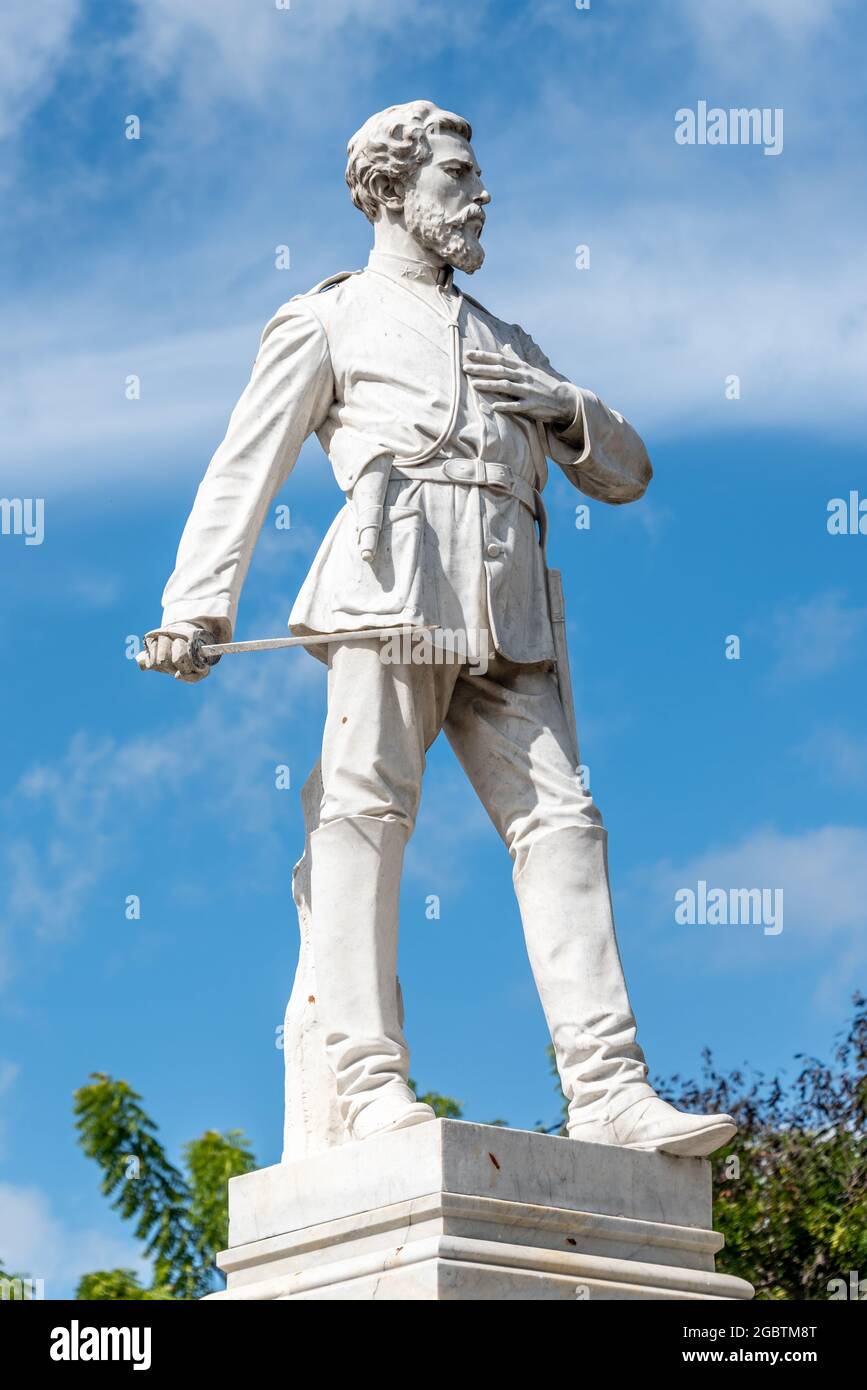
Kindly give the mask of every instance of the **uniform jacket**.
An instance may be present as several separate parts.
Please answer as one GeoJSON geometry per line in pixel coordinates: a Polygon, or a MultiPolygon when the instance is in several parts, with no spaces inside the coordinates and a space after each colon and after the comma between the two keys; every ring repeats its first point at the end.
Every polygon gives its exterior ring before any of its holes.
{"type": "Polygon", "coordinates": [[[577,418],[559,433],[522,417],[495,413],[460,368],[467,347],[511,351],[530,364],[554,371],[544,354],[518,325],[504,323],[449,283],[437,289],[428,267],[373,253],[367,268],[284,304],[266,326],[251,377],[197,493],[164,595],[163,627],[182,620],[203,622],[224,641],[234,629],[240,591],[263,520],[307,437],[315,431],[346,499],[316,558],[289,617],[292,631],[303,634],[412,623],[436,623],[446,627],[487,625],[497,650],[514,661],[538,661],[552,657],[543,547],[531,511],[513,496],[484,487],[418,480],[412,477],[414,461],[472,459],[504,464],[541,494],[550,457],[578,489],[595,499],[618,504],[640,498],[652,474],[646,450],[633,428],[587,389],[577,389],[577,418]],[[356,540],[353,489],[374,460],[395,459],[402,473],[389,484],[383,529],[373,565],[361,559],[356,540]]]}

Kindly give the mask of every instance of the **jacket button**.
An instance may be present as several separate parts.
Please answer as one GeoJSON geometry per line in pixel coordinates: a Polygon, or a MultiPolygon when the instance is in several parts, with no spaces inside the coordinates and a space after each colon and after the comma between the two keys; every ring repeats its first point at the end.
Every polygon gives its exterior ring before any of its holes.
{"type": "Polygon", "coordinates": [[[495,558],[501,555],[502,551],[502,546],[494,542],[492,542],[487,545],[486,550],[487,555],[491,558],[495,558]]]}

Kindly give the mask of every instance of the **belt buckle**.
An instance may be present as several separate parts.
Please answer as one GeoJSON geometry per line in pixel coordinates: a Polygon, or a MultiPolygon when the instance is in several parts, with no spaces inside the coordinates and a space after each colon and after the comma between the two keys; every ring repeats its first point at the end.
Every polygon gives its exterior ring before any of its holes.
{"type": "Polygon", "coordinates": [[[481,464],[486,472],[486,481],[488,486],[505,490],[509,492],[514,492],[514,475],[511,465],[495,462],[481,464]],[[490,476],[492,472],[494,476],[490,476]]]}
{"type": "Polygon", "coordinates": [[[448,479],[457,482],[476,484],[485,483],[485,465],[481,459],[453,458],[445,461],[443,465],[443,472],[448,479]]]}

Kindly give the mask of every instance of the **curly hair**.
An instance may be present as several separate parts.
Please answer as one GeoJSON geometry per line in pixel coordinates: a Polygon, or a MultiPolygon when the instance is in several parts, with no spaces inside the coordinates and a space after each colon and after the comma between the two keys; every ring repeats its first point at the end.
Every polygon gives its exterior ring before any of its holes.
{"type": "Polygon", "coordinates": [[[473,129],[464,118],[440,108],[433,102],[420,100],[390,107],[370,117],[347,144],[348,161],[345,176],[354,204],[372,223],[377,220],[380,203],[370,187],[374,174],[383,173],[396,182],[406,182],[416,168],[425,163],[431,155],[427,134],[445,130],[455,132],[470,141],[473,129]]]}

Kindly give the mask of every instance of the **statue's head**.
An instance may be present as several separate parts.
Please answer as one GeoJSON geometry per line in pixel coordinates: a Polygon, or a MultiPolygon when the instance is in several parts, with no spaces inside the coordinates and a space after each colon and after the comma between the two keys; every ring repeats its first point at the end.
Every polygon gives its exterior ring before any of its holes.
{"type": "Polygon", "coordinates": [[[472,131],[468,121],[427,101],[417,101],[391,107],[370,117],[349,142],[346,180],[355,204],[374,225],[383,217],[403,222],[408,232],[422,247],[442,257],[444,262],[471,274],[481,266],[485,256],[479,240],[485,219],[484,205],[490,202],[470,142],[472,131]]]}

